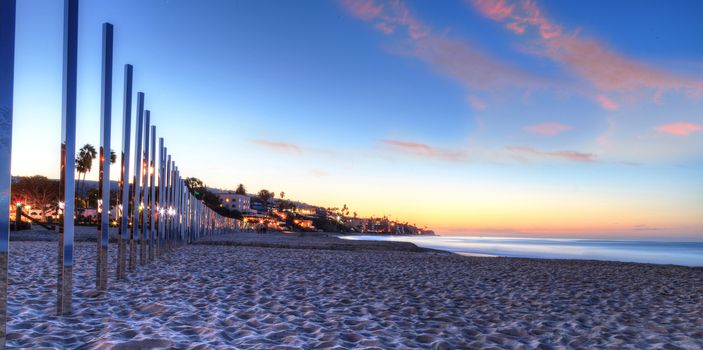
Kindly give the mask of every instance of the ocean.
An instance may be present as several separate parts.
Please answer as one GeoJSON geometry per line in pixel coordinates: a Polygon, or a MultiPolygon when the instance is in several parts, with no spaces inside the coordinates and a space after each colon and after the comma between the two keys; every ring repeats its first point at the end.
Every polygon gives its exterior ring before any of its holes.
{"type": "Polygon", "coordinates": [[[364,236],[342,236],[347,239],[401,241],[413,243],[421,247],[444,250],[464,255],[498,257],[498,256],[509,257],[542,258],[551,259],[577,259],[600,260],[693,266],[703,266],[703,242],[644,241],[634,240],[575,239],[541,238],[478,237],[470,236],[364,236]]]}

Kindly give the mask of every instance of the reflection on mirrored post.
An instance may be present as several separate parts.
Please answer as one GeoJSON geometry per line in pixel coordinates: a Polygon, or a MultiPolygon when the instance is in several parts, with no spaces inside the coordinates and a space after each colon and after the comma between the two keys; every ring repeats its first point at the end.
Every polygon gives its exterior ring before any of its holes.
{"type": "Polygon", "coordinates": [[[74,244],[74,216],[75,194],[74,182],[75,170],[76,102],[77,54],[78,24],[78,0],[64,0],[64,9],[63,66],[63,90],[60,171],[59,208],[60,214],[59,223],[57,302],[57,314],[69,314],[72,309],[72,275],[74,244]]]}
{"type": "Polygon", "coordinates": [[[13,107],[14,60],[16,0],[8,0],[0,2],[0,349],[5,348],[7,316],[7,294],[9,246],[9,234],[10,226],[9,217],[11,181],[11,158],[12,136],[13,107]]]}
{"type": "Polygon", "coordinates": [[[117,275],[118,279],[124,279],[126,276],[126,245],[128,237],[130,212],[129,199],[129,172],[131,132],[132,83],[132,79],[133,69],[131,65],[125,64],[124,89],[123,117],[122,140],[121,165],[121,172],[119,186],[119,201],[118,208],[120,213],[119,222],[118,245],[118,260],[117,275]]]}
{"type": "Polygon", "coordinates": [[[96,285],[98,290],[107,290],[107,285],[108,243],[109,225],[110,219],[109,215],[110,207],[110,175],[111,139],[112,85],[113,43],[113,26],[109,23],[103,23],[102,85],[101,98],[100,137],[99,163],[98,212],[99,218],[97,244],[96,285]]]}

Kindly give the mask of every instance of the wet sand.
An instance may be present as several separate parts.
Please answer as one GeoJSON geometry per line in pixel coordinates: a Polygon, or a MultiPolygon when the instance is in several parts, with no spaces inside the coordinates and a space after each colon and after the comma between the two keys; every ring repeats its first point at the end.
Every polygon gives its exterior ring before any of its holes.
{"type": "Polygon", "coordinates": [[[512,349],[552,348],[703,349],[703,268],[586,261],[464,257],[455,255],[393,250],[344,250],[277,248],[205,244],[182,247],[131,274],[127,282],[114,281],[115,245],[110,246],[110,271],[109,292],[95,296],[95,243],[76,243],[74,275],[74,315],[55,317],[56,242],[11,242],[10,268],[8,348],[152,349],[157,348],[210,349],[334,348],[441,349],[475,348],[512,349]]]}

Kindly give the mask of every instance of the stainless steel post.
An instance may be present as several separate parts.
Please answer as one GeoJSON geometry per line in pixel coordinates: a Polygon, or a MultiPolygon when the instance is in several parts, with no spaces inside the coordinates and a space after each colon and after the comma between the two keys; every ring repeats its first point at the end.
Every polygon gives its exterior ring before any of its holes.
{"type": "Polygon", "coordinates": [[[113,25],[109,23],[103,23],[102,69],[101,111],[100,128],[100,141],[99,160],[100,164],[99,175],[99,183],[98,196],[102,201],[98,205],[98,214],[100,218],[98,226],[96,278],[96,288],[99,290],[107,290],[108,243],[109,225],[110,219],[109,215],[110,205],[110,173],[111,131],[113,58],[113,25]]]}
{"type": "Polygon", "coordinates": [[[0,349],[4,349],[6,339],[8,271],[9,243],[9,212],[11,193],[11,157],[12,135],[13,109],[14,63],[15,31],[16,5],[15,0],[0,1],[0,349]]]}
{"type": "Polygon", "coordinates": [[[118,262],[117,275],[118,279],[124,279],[126,276],[126,269],[127,259],[126,244],[128,239],[130,211],[129,171],[130,155],[131,129],[132,88],[133,68],[130,64],[125,64],[124,89],[122,140],[121,167],[121,174],[119,186],[119,205],[121,205],[121,215],[119,223],[118,246],[118,262]]]}
{"type": "Polygon", "coordinates": [[[132,204],[133,209],[132,224],[130,235],[130,244],[129,267],[130,271],[136,270],[137,256],[136,240],[139,236],[139,232],[140,210],[143,209],[140,186],[142,161],[141,157],[142,149],[142,145],[144,106],[144,92],[138,92],[137,97],[137,117],[135,135],[135,151],[134,168],[133,181],[132,204]]]}

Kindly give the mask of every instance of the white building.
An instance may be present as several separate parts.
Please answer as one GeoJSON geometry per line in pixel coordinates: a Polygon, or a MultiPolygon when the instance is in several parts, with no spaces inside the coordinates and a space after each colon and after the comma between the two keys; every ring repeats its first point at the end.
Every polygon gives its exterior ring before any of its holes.
{"type": "Polygon", "coordinates": [[[250,212],[250,196],[246,195],[237,194],[233,192],[216,192],[215,194],[220,198],[222,205],[226,208],[230,210],[237,210],[242,213],[250,212]]]}

